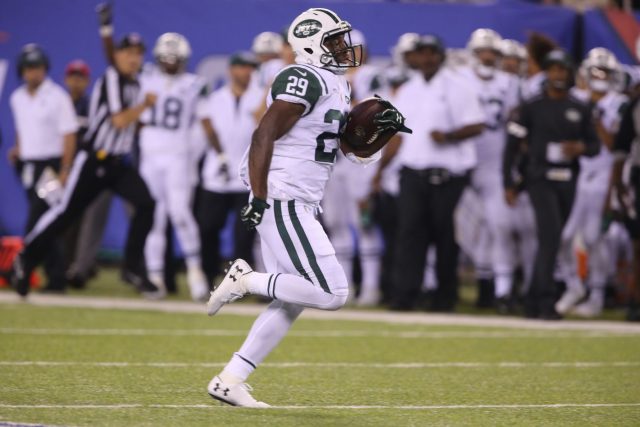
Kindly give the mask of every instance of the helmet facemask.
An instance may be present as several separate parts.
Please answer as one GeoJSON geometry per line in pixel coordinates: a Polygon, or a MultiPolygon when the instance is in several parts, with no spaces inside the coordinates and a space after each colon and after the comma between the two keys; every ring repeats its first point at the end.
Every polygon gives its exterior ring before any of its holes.
{"type": "Polygon", "coordinates": [[[328,32],[322,37],[321,46],[323,52],[320,57],[320,61],[325,67],[330,69],[335,72],[346,72],[346,69],[360,66],[362,59],[362,45],[353,45],[350,36],[351,27],[345,30],[341,29],[334,32],[328,32]],[[345,47],[339,47],[332,51],[327,45],[340,38],[343,35],[342,43],[345,47]]]}

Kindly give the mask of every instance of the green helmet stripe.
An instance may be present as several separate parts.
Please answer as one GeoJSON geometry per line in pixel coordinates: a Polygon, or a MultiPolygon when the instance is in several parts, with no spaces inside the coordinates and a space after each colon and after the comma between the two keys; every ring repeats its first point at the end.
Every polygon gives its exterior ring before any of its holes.
{"type": "Polygon", "coordinates": [[[334,13],[327,9],[321,8],[315,8],[314,11],[317,11],[322,12],[328,15],[335,23],[339,23],[340,21],[338,17],[334,13]]]}

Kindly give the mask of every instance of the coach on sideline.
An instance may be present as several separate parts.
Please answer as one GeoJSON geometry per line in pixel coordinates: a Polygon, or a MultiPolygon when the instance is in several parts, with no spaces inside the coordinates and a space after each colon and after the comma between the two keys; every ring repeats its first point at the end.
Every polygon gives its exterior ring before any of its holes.
{"type": "MultiPolygon", "coordinates": [[[[11,94],[10,103],[15,122],[16,143],[9,153],[9,159],[17,168],[28,197],[29,209],[26,232],[30,231],[39,219],[55,200],[55,190],[48,194],[45,188],[52,188],[50,184],[55,184],[56,175],[60,185],[64,185],[68,177],[76,147],[76,133],[78,126],[71,98],[63,88],[48,78],[49,60],[44,51],[34,43],[24,47],[18,59],[18,75],[25,82],[11,94]]],[[[56,238],[53,242],[55,248],[47,254],[45,268],[48,278],[45,290],[54,292],[65,290],[65,270],[62,241],[56,238]]]]}
{"type": "Polygon", "coordinates": [[[518,117],[507,125],[509,137],[504,153],[503,172],[506,202],[513,206],[517,198],[517,191],[511,173],[515,166],[515,160],[523,142],[527,146],[528,164],[525,174],[525,185],[535,212],[538,238],[538,250],[536,255],[532,280],[525,303],[525,317],[553,320],[562,318],[555,310],[556,290],[554,286],[553,273],[561,241],[562,230],[570,214],[574,199],[581,155],[594,156],[599,152],[599,142],[592,123],[592,111],[588,105],[573,98],[569,92],[573,82],[573,64],[567,53],[558,48],[548,53],[543,64],[546,76],[543,92],[522,104],[519,108],[518,117]]]}
{"type": "Polygon", "coordinates": [[[394,285],[391,308],[397,310],[411,310],[422,285],[427,248],[430,243],[435,245],[437,254],[436,271],[438,285],[431,308],[436,311],[453,311],[457,300],[457,279],[458,249],[454,236],[453,214],[464,189],[469,181],[469,173],[476,163],[475,146],[471,138],[481,133],[484,127],[485,117],[478,97],[474,90],[456,73],[443,67],[445,56],[445,47],[437,36],[429,35],[421,38],[417,48],[417,68],[419,72],[400,88],[395,99],[396,107],[405,114],[407,122],[413,128],[414,132],[391,141],[391,145],[385,152],[378,171],[383,171],[397,151],[401,167],[398,212],[399,220],[396,244],[394,274],[394,285]]]}
{"type": "MultiPolygon", "coordinates": [[[[136,207],[130,226],[130,234],[125,251],[125,259],[130,265],[124,266],[128,270],[138,271],[143,263],[143,255],[145,242],[152,225],[155,204],[145,183],[131,163],[129,156],[135,135],[136,123],[144,110],[155,104],[156,95],[152,93],[144,94],[144,102],[138,102],[139,86],[136,77],[142,63],[145,48],[139,35],[129,33],[116,46],[114,66],[109,66],[104,74],[96,83],[93,89],[90,105],[89,128],[75,158],[61,202],[55,205],[45,213],[25,239],[25,247],[15,261],[12,282],[18,293],[23,296],[28,293],[28,278],[32,269],[36,267],[50,246],[51,241],[68,227],[102,191],[109,188],[136,207]]],[[[135,287],[147,297],[158,296],[158,290],[142,273],[135,287]]]]}

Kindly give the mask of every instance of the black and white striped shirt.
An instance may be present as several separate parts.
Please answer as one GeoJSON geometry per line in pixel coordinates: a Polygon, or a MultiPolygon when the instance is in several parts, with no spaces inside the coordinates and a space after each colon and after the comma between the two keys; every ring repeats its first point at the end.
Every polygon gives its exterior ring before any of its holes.
{"type": "Polygon", "coordinates": [[[113,66],[109,66],[104,75],[96,81],[92,92],[89,110],[89,126],[84,138],[84,147],[96,152],[101,150],[111,155],[120,155],[130,153],[135,136],[136,125],[134,123],[123,129],[117,129],[112,122],[112,116],[133,106],[138,99],[139,89],[138,81],[126,77],[119,73],[113,66]]]}

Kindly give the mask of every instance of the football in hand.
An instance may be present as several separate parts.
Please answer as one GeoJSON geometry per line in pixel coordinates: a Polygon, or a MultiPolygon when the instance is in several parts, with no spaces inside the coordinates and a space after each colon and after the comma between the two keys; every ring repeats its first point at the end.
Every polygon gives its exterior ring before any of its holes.
{"type": "Polygon", "coordinates": [[[371,155],[381,148],[395,133],[392,131],[380,132],[378,126],[374,122],[375,115],[384,111],[386,107],[376,98],[372,97],[364,100],[355,106],[347,116],[345,127],[342,136],[342,141],[346,143],[357,155],[366,154],[371,155]]]}

